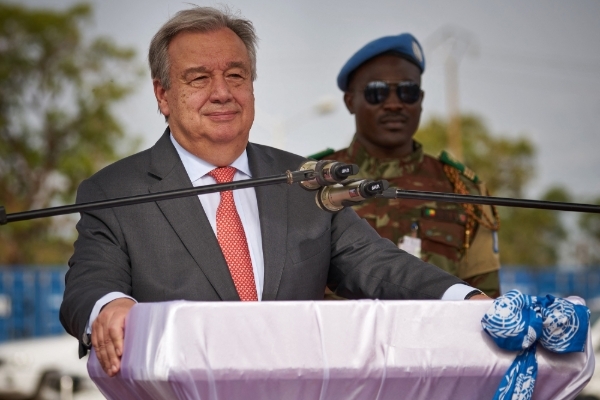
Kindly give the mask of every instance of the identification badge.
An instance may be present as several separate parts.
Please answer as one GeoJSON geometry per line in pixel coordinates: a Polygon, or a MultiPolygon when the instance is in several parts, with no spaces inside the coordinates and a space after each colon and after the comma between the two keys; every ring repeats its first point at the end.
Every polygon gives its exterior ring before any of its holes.
{"type": "Polygon", "coordinates": [[[405,236],[399,241],[398,246],[399,248],[416,257],[421,259],[421,239],[419,238],[409,236],[405,236]]]}
{"type": "Polygon", "coordinates": [[[497,231],[494,231],[492,232],[493,236],[493,251],[495,254],[499,253],[499,246],[498,239],[498,235],[497,231]]]}

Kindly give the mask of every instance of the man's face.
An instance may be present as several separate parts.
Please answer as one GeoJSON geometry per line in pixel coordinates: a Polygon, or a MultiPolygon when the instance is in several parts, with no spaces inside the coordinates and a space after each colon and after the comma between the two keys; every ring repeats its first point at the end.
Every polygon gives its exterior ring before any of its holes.
{"type": "Polygon", "coordinates": [[[358,140],[362,142],[373,155],[390,156],[400,156],[410,154],[412,150],[412,138],[418,127],[422,108],[423,92],[416,103],[408,104],[401,102],[396,93],[396,86],[392,85],[389,96],[382,103],[374,105],[367,102],[364,96],[364,90],[367,84],[372,81],[403,82],[421,83],[421,74],[417,66],[402,58],[394,55],[381,55],[366,62],[355,71],[350,81],[349,90],[344,97],[348,110],[355,115],[356,131],[358,140]]]}
{"type": "Polygon", "coordinates": [[[168,47],[171,87],[165,90],[158,81],[154,81],[155,91],[161,112],[167,117],[173,136],[183,147],[202,158],[210,158],[210,154],[202,154],[216,148],[235,149],[240,155],[247,144],[249,133],[254,117],[254,104],[253,85],[251,77],[251,65],[246,48],[240,38],[230,29],[224,28],[216,31],[203,33],[193,32],[180,33],[172,39],[168,47]]]}

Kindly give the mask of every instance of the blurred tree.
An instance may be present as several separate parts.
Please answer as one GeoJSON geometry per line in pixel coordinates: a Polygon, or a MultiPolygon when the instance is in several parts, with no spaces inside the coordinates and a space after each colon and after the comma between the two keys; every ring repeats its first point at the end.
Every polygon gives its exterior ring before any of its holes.
{"type": "MultiPolygon", "coordinates": [[[[89,41],[84,38],[84,24],[88,24],[92,13],[89,5],[79,3],[64,11],[29,9],[19,5],[0,3],[0,203],[9,213],[57,205],[74,200],[74,193],[80,181],[111,161],[133,150],[139,142],[125,139],[123,129],[111,108],[131,92],[141,73],[139,66],[132,61],[135,55],[132,49],[119,47],[109,39],[102,37],[89,41]]],[[[72,238],[75,230],[63,228],[66,221],[72,226],[72,221],[56,217],[8,224],[0,228],[0,264],[49,263],[64,263],[72,252],[72,238]]]]}
{"type": "MultiPolygon", "coordinates": [[[[461,121],[464,163],[476,172],[485,181],[488,188],[494,195],[516,197],[522,197],[524,188],[534,176],[535,147],[528,139],[521,137],[513,139],[506,137],[497,137],[491,134],[489,130],[480,117],[472,115],[462,115],[461,121]]],[[[423,144],[425,151],[431,154],[437,154],[442,150],[447,149],[447,121],[438,117],[433,117],[420,127],[414,139],[423,144]]]]}
{"type": "MultiPolygon", "coordinates": [[[[512,138],[493,136],[480,117],[473,115],[463,115],[461,121],[465,164],[475,171],[480,178],[484,180],[492,195],[522,198],[525,187],[535,175],[535,147],[529,140],[523,137],[512,138]]],[[[526,265],[536,267],[557,265],[559,256],[558,247],[566,239],[567,233],[558,213],[554,211],[499,207],[501,226],[499,233],[501,263],[508,265],[526,265]]],[[[438,117],[433,117],[424,123],[414,138],[423,144],[425,151],[431,154],[436,154],[447,147],[447,121],[438,117]]],[[[568,201],[569,196],[565,189],[554,187],[547,191],[541,199],[553,201],[568,201]]]]}
{"type": "MultiPolygon", "coordinates": [[[[583,231],[590,235],[594,239],[600,242],[600,214],[594,214],[586,213],[581,215],[579,219],[579,224],[583,231]]],[[[600,197],[598,197],[590,204],[595,204],[600,205],[600,197]]]]}
{"type": "MultiPolygon", "coordinates": [[[[560,212],[556,211],[533,209],[500,207],[499,211],[501,220],[501,227],[499,235],[502,263],[506,265],[523,265],[536,268],[556,265],[560,256],[559,252],[561,243],[565,242],[567,238],[567,232],[560,218],[560,212]]],[[[573,201],[567,191],[561,187],[552,187],[542,196],[541,200],[565,202],[573,201]]]]}
{"type": "MultiPolygon", "coordinates": [[[[582,250],[584,253],[581,261],[586,265],[596,266],[600,266],[600,214],[585,213],[580,215],[578,222],[581,229],[586,237],[588,244],[584,244],[582,250]]],[[[590,203],[600,205],[600,197],[599,197],[590,203]]]]}

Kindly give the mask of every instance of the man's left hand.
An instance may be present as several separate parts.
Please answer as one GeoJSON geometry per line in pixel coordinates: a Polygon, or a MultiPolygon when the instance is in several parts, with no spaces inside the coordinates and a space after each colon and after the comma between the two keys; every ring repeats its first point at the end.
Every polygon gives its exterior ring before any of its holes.
{"type": "Polygon", "coordinates": [[[132,300],[128,298],[118,298],[105,305],[92,325],[92,331],[91,340],[99,362],[103,369],[110,377],[115,376],[120,369],[120,362],[123,351],[123,347],[125,324],[126,317],[129,311],[136,303],[132,300]]]}

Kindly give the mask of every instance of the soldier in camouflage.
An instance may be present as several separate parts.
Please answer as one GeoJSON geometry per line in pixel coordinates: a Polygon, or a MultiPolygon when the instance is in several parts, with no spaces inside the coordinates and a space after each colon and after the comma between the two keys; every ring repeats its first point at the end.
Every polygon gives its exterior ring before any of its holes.
{"type": "MultiPolygon", "coordinates": [[[[421,47],[410,33],[378,39],[366,45],[347,62],[338,76],[338,86],[345,92],[344,100],[348,109],[355,117],[356,133],[349,147],[336,152],[330,151],[323,152],[316,157],[357,164],[361,171],[356,178],[387,179],[391,186],[404,189],[467,194],[487,194],[485,186],[473,172],[444,152],[437,159],[425,154],[420,144],[412,139],[419,125],[424,93],[420,88],[421,77],[425,64],[421,47]]],[[[384,199],[373,199],[355,207],[357,213],[368,221],[382,237],[390,239],[400,247],[458,277],[492,297],[500,296],[498,271],[500,267],[497,242],[498,217],[494,207],[418,200],[384,199]]]]}

